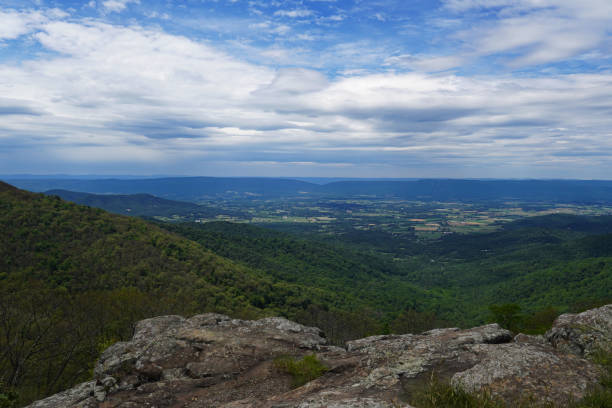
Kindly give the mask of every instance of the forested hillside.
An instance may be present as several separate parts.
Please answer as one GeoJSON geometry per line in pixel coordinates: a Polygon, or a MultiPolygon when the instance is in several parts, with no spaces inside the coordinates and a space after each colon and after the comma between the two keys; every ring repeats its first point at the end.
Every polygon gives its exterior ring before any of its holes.
{"type": "Polygon", "coordinates": [[[460,234],[447,235],[437,240],[420,242],[397,236],[393,245],[380,241],[376,233],[362,232],[362,240],[355,242],[352,238],[309,235],[307,239],[299,236],[247,225],[218,222],[202,224],[160,224],[160,226],[196,241],[212,251],[281,279],[303,284],[316,284],[320,287],[354,294],[375,309],[383,312],[392,330],[401,331],[398,321],[410,314],[415,326],[424,313],[430,313],[437,320],[464,327],[487,322],[491,317],[490,306],[496,304],[515,304],[523,310],[519,317],[533,330],[540,331],[550,322],[528,322],[546,310],[550,319],[560,312],[580,310],[589,305],[599,305],[612,300],[612,234],[606,234],[612,227],[611,217],[596,217],[554,215],[532,218],[510,223],[494,233],[460,234]]]}
{"type": "Polygon", "coordinates": [[[612,234],[605,233],[612,228],[611,217],[594,217],[555,215],[522,220],[508,224],[498,231],[486,234],[447,235],[438,240],[419,242],[403,237],[395,237],[393,242],[381,241],[375,232],[361,232],[362,240],[356,241],[351,237],[334,237],[309,234],[308,238],[248,225],[223,222],[170,224],[159,225],[200,243],[214,252],[282,279],[303,284],[314,284],[337,291],[350,291],[391,316],[407,310],[435,313],[438,319],[465,327],[485,322],[489,317],[489,305],[500,303],[517,303],[528,315],[553,306],[559,312],[575,309],[581,303],[600,304],[610,299],[612,291],[612,234]]]}
{"type": "Polygon", "coordinates": [[[492,233],[447,235],[438,240],[422,243],[417,256],[406,257],[399,261],[398,268],[404,271],[406,279],[422,288],[444,289],[448,296],[445,302],[452,298],[452,304],[456,306],[455,312],[446,306],[444,317],[461,325],[467,325],[484,321],[490,314],[489,305],[511,303],[518,305],[528,314],[552,308],[559,312],[579,310],[585,305],[598,305],[612,301],[612,219],[608,217],[597,217],[553,215],[515,221],[492,233]]]}
{"type": "Polygon", "coordinates": [[[187,291],[198,300],[198,307],[216,307],[230,311],[253,309],[252,299],[236,296],[237,290],[246,295],[256,293],[262,278],[245,268],[241,268],[205,250],[195,243],[164,231],[140,219],[113,215],[101,210],[68,203],[58,198],[24,192],[1,184],[2,256],[0,260],[2,278],[11,281],[37,280],[48,286],[63,289],[70,293],[91,290],[108,290],[129,287],[173,298],[181,297],[187,291]]]}
{"type": "Polygon", "coordinates": [[[110,212],[124,215],[170,217],[176,214],[181,215],[187,215],[193,218],[198,217],[208,217],[216,215],[218,212],[210,208],[192,203],[164,199],[148,194],[117,195],[105,194],[95,194],[76,192],[64,190],[48,190],[45,194],[58,196],[65,200],[80,204],[103,209],[110,212]]]}
{"type": "MultiPolygon", "coordinates": [[[[404,273],[392,259],[332,245],[250,225],[223,222],[200,223],[158,223],[161,227],[186,237],[222,256],[263,272],[272,278],[305,286],[310,286],[335,293],[342,293],[352,306],[348,308],[338,304],[334,306],[347,311],[352,310],[362,315],[356,319],[346,314],[341,318],[349,325],[356,320],[369,327],[371,332],[381,329],[376,322],[387,322],[388,329],[396,332],[421,331],[447,323],[438,315],[444,312],[439,308],[444,305],[444,296],[436,290],[430,291],[423,290],[403,277],[404,273]],[[411,322],[406,321],[409,314],[411,322]]],[[[313,300],[303,313],[296,316],[299,321],[323,327],[328,335],[339,339],[343,336],[333,324],[335,317],[318,306],[327,306],[313,300]]]]}
{"type": "Polygon", "coordinates": [[[109,214],[101,210],[65,202],[57,197],[25,192],[3,183],[0,187],[0,348],[0,385],[19,393],[21,401],[27,401],[56,392],[90,376],[89,370],[101,349],[114,342],[131,336],[133,323],[141,318],[163,314],[190,314],[213,311],[244,317],[285,314],[294,315],[311,303],[349,307],[350,303],[343,294],[284,282],[266,276],[263,272],[240,265],[216,255],[194,242],[163,230],[140,219],[109,214]]]}

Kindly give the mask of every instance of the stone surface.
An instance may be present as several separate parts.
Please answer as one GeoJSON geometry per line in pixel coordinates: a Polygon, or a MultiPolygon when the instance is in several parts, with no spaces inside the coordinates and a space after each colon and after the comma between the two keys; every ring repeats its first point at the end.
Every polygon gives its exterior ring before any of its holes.
{"type": "Polygon", "coordinates": [[[494,324],[463,330],[455,328],[432,330],[419,335],[412,334],[375,336],[348,342],[345,348],[329,346],[318,329],[301,325],[282,318],[270,318],[253,321],[238,320],[216,314],[199,315],[188,319],[178,316],[165,316],[138,322],[133,340],[112,345],[102,355],[95,369],[95,380],[30,405],[37,408],[55,407],[80,408],[178,407],[273,408],[292,407],[311,408],[334,407],[372,408],[409,407],[410,396],[421,390],[433,375],[470,390],[487,390],[511,402],[529,397],[543,402],[552,401],[561,404],[571,398],[580,399],[589,385],[596,383],[600,374],[598,367],[581,357],[610,339],[610,307],[575,315],[562,315],[547,336],[516,336],[494,324]],[[323,376],[295,389],[291,389],[291,377],[275,368],[274,359],[280,356],[302,357],[314,353],[329,369],[323,376]],[[580,351],[579,356],[566,351],[580,351]]]}
{"type": "Polygon", "coordinates": [[[546,339],[556,348],[580,356],[589,357],[600,351],[612,352],[612,305],[607,305],[599,308],[590,310],[577,314],[564,314],[558,317],[555,321],[552,328],[545,335],[546,339]]]}
{"type": "Polygon", "coordinates": [[[532,343],[515,343],[498,345],[494,347],[487,345],[474,345],[469,348],[479,356],[477,364],[467,370],[454,374],[452,378],[452,383],[471,391],[486,388],[494,394],[508,400],[517,400],[534,398],[540,401],[553,402],[561,406],[575,398],[579,398],[586,392],[588,387],[598,380],[600,372],[597,368],[585,360],[556,352],[548,345],[540,345],[532,343]]]}
{"type": "Polygon", "coordinates": [[[82,404],[88,400],[93,396],[94,388],[96,381],[91,381],[83,383],[72,388],[42,400],[35,402],[28,407],[32,408],[46,408],[69,407],[82,407],[82,404]]]}

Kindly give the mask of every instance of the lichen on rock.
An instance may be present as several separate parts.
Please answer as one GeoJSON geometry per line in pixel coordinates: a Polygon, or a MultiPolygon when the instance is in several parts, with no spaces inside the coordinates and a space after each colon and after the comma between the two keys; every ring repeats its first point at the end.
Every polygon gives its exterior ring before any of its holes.
{"type": "Polygon", "coordinates": [[[593,309],[577,314],[564,314],[558,317],[555,321],[552,328],[545,335],[546,339],[556,348],[563,351],[585,357],[591,357],[594,353],[605,352],[609,353],[612,352],[612,305],[606,305],[599,308],[593,309]]]}

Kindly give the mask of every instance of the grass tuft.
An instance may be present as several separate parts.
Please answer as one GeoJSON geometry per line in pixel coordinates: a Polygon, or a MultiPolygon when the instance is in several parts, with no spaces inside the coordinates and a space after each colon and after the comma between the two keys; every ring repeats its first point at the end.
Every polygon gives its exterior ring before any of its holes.
{"type": "Polygon", "coordinates": [[[296,388],[301,386],[321,376],[329,369],[319,361],[314,354],[305,356],[301,359],[298,359],[287,356],[280,357],[274,360],[274,367],[280,371],[292,375],[292,386],[296,388]]]}
{"type": "Polygon", "coordinates": [[[425,388],[414,395],[410,402],[413,406],[421,408],[612,408],[612,359],[609,353],[604,355],[599,355],[596,362],[603,365],[607,372],[596,386],[579,401],[561,405],[557,405],[550,402],[539,402],[528,399],[510,404],[497,397],[492,396],[488,391],[470,392],[460,387],[454,386],[447,381],[443,382],[433,376],[425,388]]]}
{"type": "Polygon", "coordinates": [[[506,405],[500,400],[485,392],[473,393],[467,391],[460,387],[454,386],[448,382],[440,381],[437,377],[433,376],[424,389],[416,394],[411,400],[411,404],[420,408],[506,408],[506,405]]]}
{"type": "Polygon", "coordinates": [[[0,381],[0,408],[12,408],[17,407],[18,399],[18,395],[12,390],[4,386],[5,385],[0,381]]]}
{"type": "Polygon", "coordinates": [[[612,353],[604,350],[593,353],[590,357],[590,359],[604,368],[605,373],[600,380],[599,386],[594,388],[579,402],[571,408],[612,408],[612,353]]]}

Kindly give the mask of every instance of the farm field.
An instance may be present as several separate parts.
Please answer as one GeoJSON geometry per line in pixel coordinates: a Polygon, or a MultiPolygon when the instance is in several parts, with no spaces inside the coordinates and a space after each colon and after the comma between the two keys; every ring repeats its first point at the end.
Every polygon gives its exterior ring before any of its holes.
{"type": "Polygon", "coordinates": [[[193,221],[201,223],[215,221],[225,221],[258,225],[267,227],[325,235],[341,235],[350,230],[365,231],[377,231],[396,236],[409,235],[419,239],[436,239],[443,235],[454,234],[486,233],[495,231],[505,224],[522,218],[557,214],[580,215],[612,215],[612,205],[594,205],[505,202],[493,203],[428,202],[417,201],[368,199],[327,200],[323,199],[310,200],[298,199],[274,200],[217,200],[200,203],[216,210],[220,214],[213,217],[191,219],[177,215],[173,218],[163,217],[156,217],[164,221],[193,221]],[[243,214],[239,216],[222,215],[226,212],[233,214],[243,214]]]}

